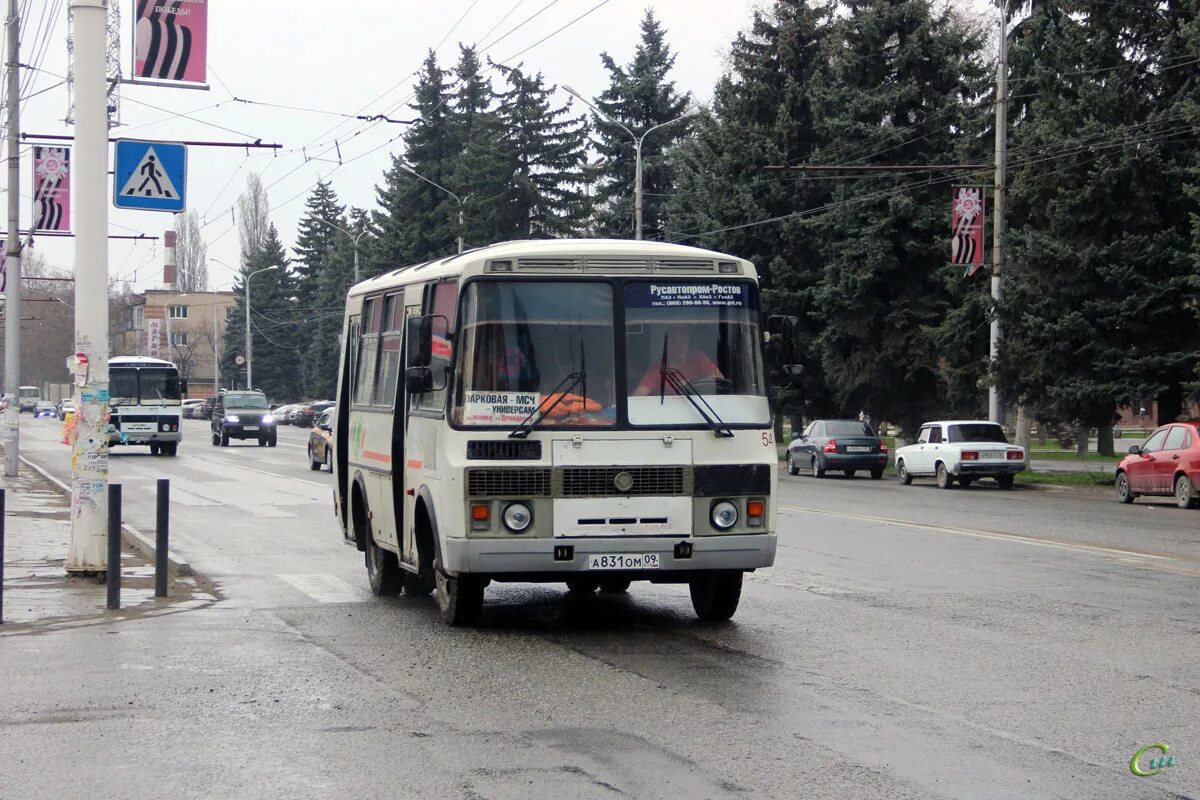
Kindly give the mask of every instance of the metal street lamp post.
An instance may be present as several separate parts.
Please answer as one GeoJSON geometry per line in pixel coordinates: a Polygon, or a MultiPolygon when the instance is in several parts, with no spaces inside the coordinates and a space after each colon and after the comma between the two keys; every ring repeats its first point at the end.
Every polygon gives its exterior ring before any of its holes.
{"type": "Polygon", "coordinates": [[[598,116],[608,122],[621,128],[631,137],[635,146],[634,210],[635,216],[635,238],[639,240],[643,239],[643,165],[642,154],[644,142],[647,136],[657,130],[697,115],[700,109],[694,109],[676,118],[651,127],[639,136],[626,126],[603,112],[569,85],[563,85],[563,89],[584,103],[598,116]]]}
{"type": "MultiPolygon", "coordinates": [[[[359,239],[369,231],[365,227],[359,234],[355,235],[343,228],[319,217],[314,217],[314,219],[332,228],[345,234],[353,239],[354,255],[354,280],[357,285],[361,280],[360,267],[359,239]]],[[[461,209],[460,211],[460,228],[461,226],[461,209]]],[[[460,253],[461,251],[461,242],[460,244],[460,253]]]]}
{"type": "Polygon", "coordinates": [[[464,224],[464,205],[471,195],[470,193],[461,198],[456,194],[448,189],[418,173],[411,167],[405,163],[399,163],[400,168],[423,181],[439,189],[452,197],[458,205],[458,226],[457,249],[458,253],[462,254],[464,246],[462,233],[464,224]]]}
{"type": "Polygon", "coordinates": [[[245,341],[247,377],[246,390],[253,390],[252,375],[252,365],[253,361],[251,327],[251,309],[250,280],[259,273],[280,269],[280,265],[273,265],[255,271],[248,274],[245,280],[245,300],[246,322],[245,341]]]}

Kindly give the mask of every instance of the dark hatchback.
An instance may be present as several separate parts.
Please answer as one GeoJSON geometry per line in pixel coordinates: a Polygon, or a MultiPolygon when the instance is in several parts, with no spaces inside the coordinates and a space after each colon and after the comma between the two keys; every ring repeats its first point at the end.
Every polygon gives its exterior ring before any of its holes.
{"type": "Polygon", "coordinates": [[[787,454],[787,468],[790,475],[797,475],[803,469],[818,478],[824,477],[828,470],[841,471],[852,478],[858,470],[869,471],[872,479],[881,479],[888,460],[888,447],[871,429],[868,424],[854,420],[816,420],[790,443],[787,454]]]}

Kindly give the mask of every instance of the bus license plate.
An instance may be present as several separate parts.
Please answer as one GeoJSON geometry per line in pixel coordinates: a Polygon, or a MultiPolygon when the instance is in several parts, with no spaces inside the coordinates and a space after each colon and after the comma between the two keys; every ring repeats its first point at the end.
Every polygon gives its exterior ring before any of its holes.
{"type": "Polygon", "coordinates": [[[655,553],[647,554],[593,554],[589,556],[588,570],[619,570],[658,569],[660,565],[659,554],[655,553]]]}
{"type": "Polygon", "coordinates": [[[244,430],[248,432],[257,431],[259,430],[259,426],[246,426],[245,425],[244,430]]]}

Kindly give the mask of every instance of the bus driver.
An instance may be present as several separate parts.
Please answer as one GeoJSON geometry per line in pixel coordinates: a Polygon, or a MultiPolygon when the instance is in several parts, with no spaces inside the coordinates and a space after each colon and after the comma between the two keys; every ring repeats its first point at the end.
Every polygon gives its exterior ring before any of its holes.
{"type": "MultiPolygon", "coordinates": [[[[669,326],[664,334],[666,341],[666,359],[665,366],[675,368],[689,381],[694,382],[701,379],[719,379],[724,377],[721,371],[701,349],[691,347],[689,325],[676,323],[669,326]]],[[[675,393],[668,381],[663,388],[661,369],[663,365],[661,348],[655,348],[652,344],[649,364],[644,374],[632,393],[635,397],[660,393],[660,386],[668,393],[675,393]]]]}

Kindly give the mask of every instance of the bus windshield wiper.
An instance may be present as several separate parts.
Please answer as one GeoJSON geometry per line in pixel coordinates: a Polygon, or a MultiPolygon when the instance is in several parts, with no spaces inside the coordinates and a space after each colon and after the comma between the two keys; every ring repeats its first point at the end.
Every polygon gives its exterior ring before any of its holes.
{"type": "Polygon", "coordinates": [[[677,369],[668,365],[668,338],[665,334],[660,367],[660,404],[664,403],[666,386],[670,385],[674,392],[687,398],[692,405],[705,421],[717,437],[730,438],[734,436],[733,432],[708,403],[683,373],[677,369]]]}
{"type": "Polygon", "coordinates": [[[554,401],[547,406],[544,401],[520,423],[514,430],[509,433],[510,438],[524,438],[554,410],[575,387],[586,383],[586,370],[582,370],[568,374],[554,387],[549,396],[554,397],[554,401]]]}
{"type": "Polygon", "coordinates": [[[661,382],[660,395],[660,404],[665,396],[665,388],[668,384],[675,393],[686,397],[695,409],[699,413],[716,436],[723,438],[733,437],[734,433],[682,372],[676,368],[664,365],[660,367],[661,382]]]}

